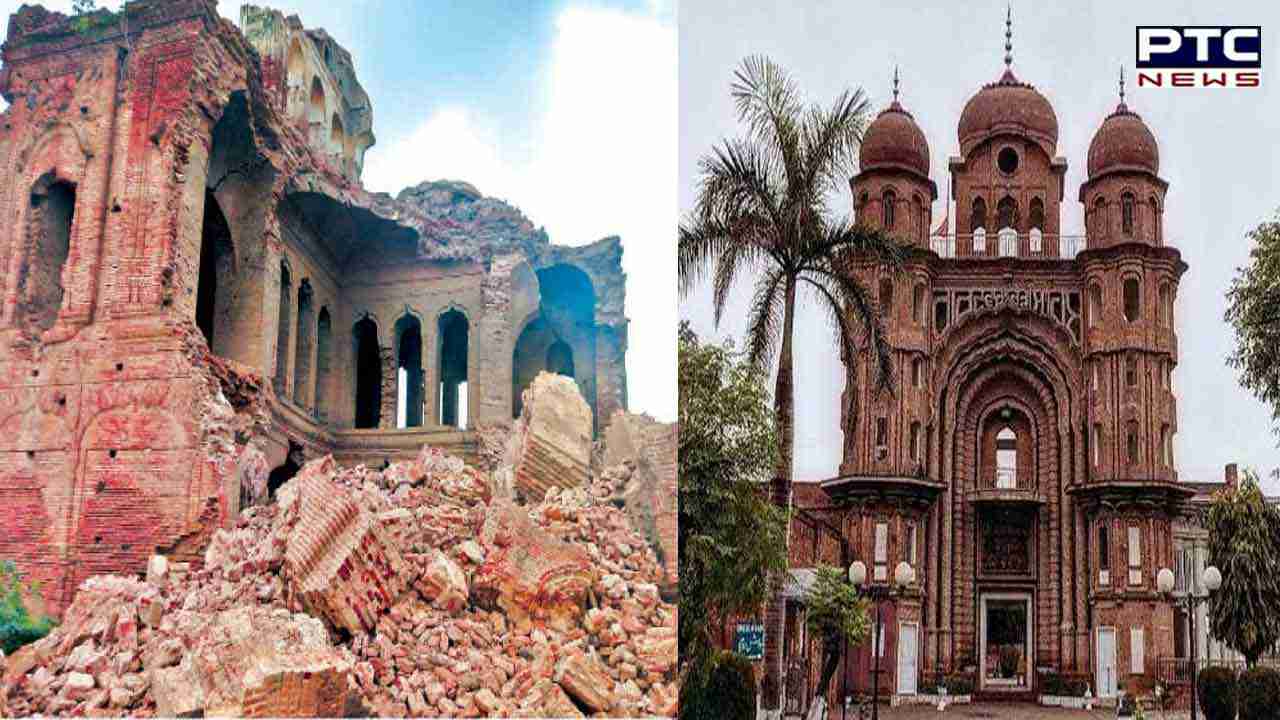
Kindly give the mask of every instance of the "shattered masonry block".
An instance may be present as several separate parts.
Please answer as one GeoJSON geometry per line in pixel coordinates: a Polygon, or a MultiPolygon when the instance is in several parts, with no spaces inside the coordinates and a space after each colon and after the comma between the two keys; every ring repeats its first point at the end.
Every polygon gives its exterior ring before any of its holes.
{"type": "Polygon", "coordinates": [[[296,498],[297,523],[289,537],[285,553],[285,585],[288,596],[297,600],[310,612],[323,617],[336,627],[358,632],[374,629],[378,615],[393,603],[406,588],[408,569],[395,545],[373,514],[363,509],[350,492],[331,481],[335,471],[333,457],[327,456],[306,465],[292,483],[296,498]]]}
{"type": "Polygon", "coordinates": [[[677,485],[678,425],[674,423],[661,423],[650,417],[618,411],[613,415],[605,435],[605,465],[612,466],[631,461],[636,467],[622,495],[626,511],[634,527],[643,532],[664,567],[663,595],[670,598],[678,589],[678,530],[677,485]]]}
{"type": "Polygon", "coordinates": [[[614,684],[597,657],[591,654],[579,650],[573,652],[560,660],[556,667],[555,678],[558,683],[567,693],[593,712],[604,712],[610,710],[612,706],[611,694],[614,684]]]}
{"type": "Polygon", "coordinates": [[[515,425],[512,441],[514,445],[513,460],[515,488],[527,497],[540,501],[549,487],[574,488],[588,483],[590,457],[592,446],[592,413],[572,378],[544,372],[538,375],[525,392],[522,415],[515,425]]]}
{"type": "Polygon", "coordinates": [[[159,555],[153,555],[148,562],[146,575],[146,579],[149,584],[153,585],[158,589],[163,590],[168,582],[169,576],[169,564],[166,557],[159,555]]]}
{"type": "Polygon", "coordinates": [[[560,686],[549,680],[541,680],[535,684],[525,696],[518,711],[513,716],[520,718],[540,718],[545,717],[568,718],[580,718],[584,717],[583,713],[572,701],[560,686]]]}
{"type": "Polygon", "coordinates": [[[261,717],[303,716],[340,717],[346,704],[350,664],[330,644],[323,622],[305,615],[258,607],[239,607],[204,619],[208,622],[178,666],[152,671],[152,692],[158,716],[172,717],[189,715],[261,717]]]}
{"type": "Polygon", "coordinates": [[[432,602],[435,607],[450,613],[456,613],[465,608],[468,598],[468,588],[466,576],[458,565],[448,558],[443,552],[436,550],[418,582],[418,588],[425,599],[432,602]]]}
{"type": "Polygon", "coordinates": [[[563,542],[535,524],[526,511],[506,501],[499,501],[490,506],[490,513],[483,534],[495,547],[477,571],[473,580],[475,594],[481,603],[502,610],[520,627],[528,626],[530,620],[547,620],[556,629],[568,629],[582,615],[587,591],[594,582],[595,570],[588,554],[583,548],[563,542]]]}

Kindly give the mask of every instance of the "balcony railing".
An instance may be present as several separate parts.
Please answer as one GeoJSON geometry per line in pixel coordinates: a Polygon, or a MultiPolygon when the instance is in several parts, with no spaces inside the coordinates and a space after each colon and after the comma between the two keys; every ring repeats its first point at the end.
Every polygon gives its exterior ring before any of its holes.
{"type": "Polygon", "coordinates": [[[995,258],[1010,257],[1040,259],[1072,259],[1087,246],[1087,238],[1083,235],[1046,234],[1036,230],[1021,233],[1009,228],[996,232],[979,232],[962,234],[938,235],[930,237],[930,248],[942,258],[995,258]]]}
{"type": "Polygon", "coordinates": [[[980,485],[980,489],[987,490],[1033,490],[1030,473],[1019,473],[1016,468],[997,467],[993,473],[985,475],[980,485]]]}

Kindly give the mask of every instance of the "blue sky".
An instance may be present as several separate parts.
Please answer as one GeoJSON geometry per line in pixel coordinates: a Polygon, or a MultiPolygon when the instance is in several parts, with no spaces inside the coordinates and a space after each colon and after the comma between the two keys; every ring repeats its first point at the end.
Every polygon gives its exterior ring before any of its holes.
{"type": "MultiPolygon", "coordinates": [[[[612,234],[622,236],[627,281],[629,329],[628,376],[631,409],[674,421],[676,408],[675,338],[677,321],[675,289],[676,161],[676,45],[674,0],[551,0],[531,2],[488,0],[369,0],[361,2],[290,0],[264,3],[299,16],[306,28],[323,28],[353,54],[357,75],[372,100],[376,144],[367,155],[363,181],[369,189],[393,193],[427,179],[467,180],[483,192],[516,204],[558,244],[583,245],[612,234]]],[[[222,1],[218,11],[238,23],[240,2],[222,1]]],[[[0,14],[6,23],[22,0],[0,0],[0,14]]],[[[47,8],[69,13],[70,0],[47,0],[47,8]]]]}

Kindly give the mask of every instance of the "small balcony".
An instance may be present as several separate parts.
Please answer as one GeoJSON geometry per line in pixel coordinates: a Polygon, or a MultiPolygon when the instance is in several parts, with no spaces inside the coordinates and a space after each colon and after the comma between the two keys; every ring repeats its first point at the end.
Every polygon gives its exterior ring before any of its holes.
{"type": "Polygon", "coordinates": [[[1006,228],[997,232],[985,232],[981,230],[973,233],[930,236],[930,249],[942,258],[992,258],[1059,259],[1070,260],[1087,247],[1087,237],[1083,235],[1046,234],[1037,229],[1020,233],[1010,228],[1006,228]]]}
{"type": "Polygon", "coordinates": [[[1033,480],[1029,473],[1019,473],[1015,467],[997,467],[994,473],[985,473],[976,488],[969,493],[970,502],[982,504],[1029,504],[1036,505],[1043,504],[1046,500],[1036,490],[1033,480]]]}

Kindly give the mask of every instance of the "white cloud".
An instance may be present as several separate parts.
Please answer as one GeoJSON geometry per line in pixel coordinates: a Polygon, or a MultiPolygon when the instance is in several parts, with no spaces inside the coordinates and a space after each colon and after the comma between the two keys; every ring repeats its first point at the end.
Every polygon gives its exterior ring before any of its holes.
{"type": "Polygon", "coordinates": [[[437,111],[408,136],[370,152],[364,176],[368,188],[393,192],[426,179],[448,178],[468,181],[487,194],[501,197],[519,206],[536,223],[544,225],[555,243],[581,246],[608,235],[621,235],[624,245],[624,268],[628,275],[629,354],[629,397],[631,409],[674,420],[676,408],[676,311],[674,229],[676,225],[676,32],[670,11],[641,14],[614,10],[571,8],[560,13],[550,65],[545,75],[545,112],[531,123],[535,137],[504,140],[479,113],[458,106],[437,111]],[[525,159],[515,160],[521,147],[532,148],[525,159]]]}

